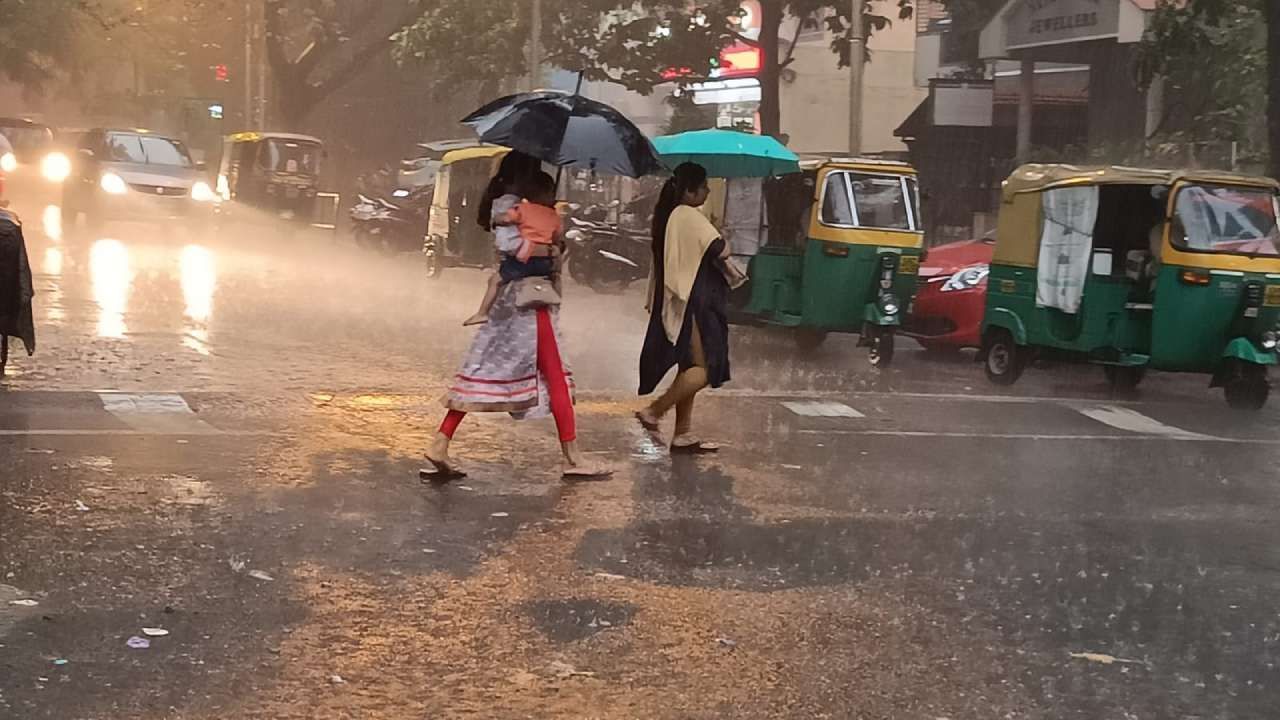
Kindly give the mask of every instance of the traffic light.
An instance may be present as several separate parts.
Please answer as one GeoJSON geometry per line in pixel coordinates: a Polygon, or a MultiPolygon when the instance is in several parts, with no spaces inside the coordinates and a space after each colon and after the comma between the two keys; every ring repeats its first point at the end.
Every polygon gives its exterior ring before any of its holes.
{"type": "Polygon", "coordinates": [[[214,66],[214,73],[215,81],[220,82],[229,82],[229,72],[226,64],[218,64],[214,66]]]}

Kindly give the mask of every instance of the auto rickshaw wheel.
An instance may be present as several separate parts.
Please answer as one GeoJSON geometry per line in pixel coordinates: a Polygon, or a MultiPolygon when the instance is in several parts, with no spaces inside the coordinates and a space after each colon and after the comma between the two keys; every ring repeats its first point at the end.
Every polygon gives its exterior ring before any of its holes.
{"type": "Polygon", "coordinates": [[[1104,371],[1108,384],[1114,392],[1130,392],[1135,390],[1145,377],[1146,368],[1142,367],[1105,365],[1104,371]]]}
{"type": "Polygon", "coordinates": [[[1016,343],[1011,333],[1003,329],[993,329],[989,334],[983,351],[984,369],[989,381],[996,385],[1005,386],[1013,385],[1020,377],[1025,366],[1023,351],[1016,343]]]}
{"type": "Polygon", "coordinates": [[[817,351],[825,342],[829,333],[825,331],[807,328],[804,328],[795,330],[795,341],[797,346],[801,351],[808,352],[817,351]]]}
{"type": "Polygon", "coordinates": [[[1235,366],[1228,369],[1228,379],[1224,385],[1224,394],[1229,407],[1239,410],[1259,411],[1264,407],[1269,397],[1270,385],[1267,379],[1265,367],[1239,361],[1234,361],[1235,366]]]}
{"type": "Polygon", "coordinates": [[[892,363],[895,351],[895,333],[893,328],[872,327],[869,331],[870,335],[868,339],[868,357],[870,364],[874,367],[881,369],[889,367],[892,363]]]}

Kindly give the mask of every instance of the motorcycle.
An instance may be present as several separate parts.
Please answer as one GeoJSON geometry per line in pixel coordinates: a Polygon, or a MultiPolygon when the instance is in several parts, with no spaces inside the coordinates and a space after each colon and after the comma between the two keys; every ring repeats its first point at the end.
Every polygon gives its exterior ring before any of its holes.
{"type": "MultiPolygon", "coordinates": [[[[569,275],[576,281],[600,293],[621,293],[633,282],[648,278],[652,262],[650,239],[647,232],[618,226],[601,220],[586,220],[570,216],[565,236],[570,251],[566,260],[569,275]]],[[[593,213],[587,212],[585,216],[594,217],[593,213]]]]}
{"type": "Polygon", "coordinates": [[[358,199],[349,212],[356,246],[388,252],[416,252],[421,248],[422,238],[427,226],[429,209],[434,190],[433,186],[425,186],[414,189],[397,189],[392,194],[394,202],[361,194],[356,195],[358,199]]]}

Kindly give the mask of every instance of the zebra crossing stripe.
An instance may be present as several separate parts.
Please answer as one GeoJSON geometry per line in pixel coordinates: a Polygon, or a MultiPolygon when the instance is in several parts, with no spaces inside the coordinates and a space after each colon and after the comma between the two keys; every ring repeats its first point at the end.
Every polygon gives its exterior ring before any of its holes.
{"type": "Polygon", "coordinates": [[[171,393],[155,394],[99,393],[103,409],[136,430],[164,432],[217,433],[214,428],[198,418],[181,395],[171,393]]]}
{"type": "Polygon", "coordinates": [[[799,416],[810,417],[851,418],[865,418],[864,414],[845,404],[836,402],[810,401],[802,402],[783,402],[782,406],[799,416]]]}
{"type": "Polygon", "coordinates": [[[1186,439],[1203,439],[1211,437],[1202,434],[1189,431],[1162,423],[1132,409],[1107,405],[1093,407],[1077,408],[1078,412],[1094,420],[1114,428],[1138,434],[1164,436],[1186,439]]]}

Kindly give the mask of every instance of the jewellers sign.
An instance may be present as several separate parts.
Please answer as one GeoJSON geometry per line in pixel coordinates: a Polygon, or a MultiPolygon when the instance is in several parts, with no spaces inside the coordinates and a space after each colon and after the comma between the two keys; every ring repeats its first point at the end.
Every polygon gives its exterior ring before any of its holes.
{"type": "Polygon", "coordinates": [[[1020,0],[1005,14],[1006,30],[1006,45],[1008,49],[1022,49],[1066,43],[1118,37],[1120,22],[1120,4],[1128,0],[1020,0]]]}

